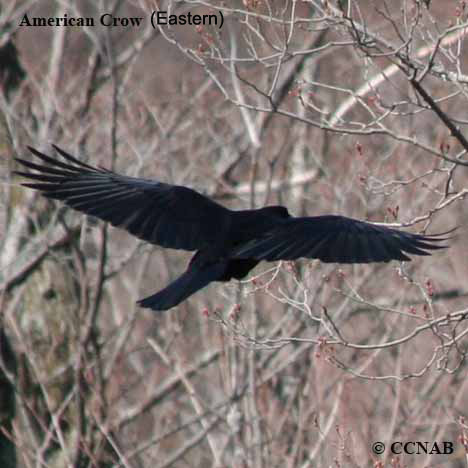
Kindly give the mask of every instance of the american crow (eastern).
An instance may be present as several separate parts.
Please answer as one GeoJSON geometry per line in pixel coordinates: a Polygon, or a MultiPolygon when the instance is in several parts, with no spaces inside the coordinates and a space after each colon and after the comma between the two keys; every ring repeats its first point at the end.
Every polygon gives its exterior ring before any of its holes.
{"type": "Polygon", "coordinates": [[[441,236],[447,233],[426,236],[409,233],[383,226],[340,216],[292,217],[284,206],[272,206],[251,210],[234,211],[226,208],[190,188],[139,178],[123,176],[101,167],[97,168],[82,162],[54,146],[65,161],[48,156],[30,147],[30,151],[41,160],[40,164],[17,158],[22,165],[37,172],[15,172],[34,181],[21,185],[41,191],[45,197],[60,200],[74,209],[109,222],[150,243],[169,248],[196,251],[184,273],[158,293],[138,301],[139,305],[156,311],[170,309],[213,281],[225,281],[244,278],[260,261],[293,260],[302,257],[346,264],[411,260],[406,254],[431,255],[429,251],[446,247],[436,243],[448,239],[441,236]]]}

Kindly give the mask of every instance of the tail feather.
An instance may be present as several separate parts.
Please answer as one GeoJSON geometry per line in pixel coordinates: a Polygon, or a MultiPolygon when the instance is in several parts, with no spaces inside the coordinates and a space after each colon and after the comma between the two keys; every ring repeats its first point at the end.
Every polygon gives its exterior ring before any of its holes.
{"type": "Polygon", "coordinates": [[[191,266],[178,278],[162,290],[153,295],[137,301],[141,307],[148,308],[157,311],[167,310],[177,305],[184,300],[213,281],[218,280],[224,273],[228,262],[220,262],[201,269],[191,266]]]}

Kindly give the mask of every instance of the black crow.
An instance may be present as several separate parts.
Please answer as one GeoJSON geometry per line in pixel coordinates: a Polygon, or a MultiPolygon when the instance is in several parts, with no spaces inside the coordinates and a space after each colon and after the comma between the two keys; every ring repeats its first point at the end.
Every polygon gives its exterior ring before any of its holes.
{"type": "Polygon", "coordinates": [[[65,160],[53,158],[29,147],[30,151],[41,160],[40,164],[17,158],[22,165],[37,172],[15,172],[33,181],[22,185],[42,192],[45,197],[60,200],[74,209],[109,222],[150,243],[169,248],[196,251],[184,273],[158,293],[138,301],[139,305],[156,311],[170,309],[213,281],[225,281],[244,278],[260,261],[293,260],[301,257],[318,259],[328,263],[355,263],[388,262],[392,260],[409,261],[407,254],[430,255],[428,251],[445,248],[437,242],[448,239],[441,235],[418,235],[379,225],[340,216],[292,217],[284,206],[272,206],[251,210],[233,211],[189,188],[146,179],[123,176],[101,167],[97,168],[81,162],[56,146],[53,147],[65,160]]]}

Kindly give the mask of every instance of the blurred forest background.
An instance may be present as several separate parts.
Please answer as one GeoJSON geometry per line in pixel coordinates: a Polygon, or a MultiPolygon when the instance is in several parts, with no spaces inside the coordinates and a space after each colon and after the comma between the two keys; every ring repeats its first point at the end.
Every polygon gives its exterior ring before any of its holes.
{"type": "Polygon", "coordinates": [[[466,356],[468,349],[468,272],[467,249],[468,141],[468,52],[466,48],[468,9],[464,1],[303,0],[161,1],[131,0],[0,0],[0,173],[2,182],[0,192],[0,466],[5,467],[339,467],[468,466],[468,387],[466,356]],[[72,211],[20,186],[13,156],[30,158],[26,144],[50,153],[53,142],[83,160],[127,174],[190,186],[233,208],[243,209],[281,203],[296,215],[340,214],[390,224],[415,232],[437,233],[459,226],[449,249],[408,263],[344,266],[307,261],[261,264],[245,282],[214,283],[172,311],[157,314],[137,307],[135,301],[157,290],[185,269],[190,254],[150,246],[119,230],[72,211]],[[174,14],[223,12],[224,26],[186,26],[152,28],[150,12],[160,9],[174,14]],[[372,454],[374,442],[413,441],[454,442],[453,454],[372,454]],[[19,27],[25,12],[31,17],[95,17],[95,27],[19,27]],[[102,13],[145,18],[139,27],[104,27],[98,23],[102,13]]]}

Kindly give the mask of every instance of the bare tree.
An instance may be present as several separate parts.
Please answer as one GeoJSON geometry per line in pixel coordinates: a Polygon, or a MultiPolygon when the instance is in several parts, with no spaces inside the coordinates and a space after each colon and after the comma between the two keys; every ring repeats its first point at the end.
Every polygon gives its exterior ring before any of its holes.
{"type": "Polygon", "coordinates": [[[1,79],[2,188],[0,194],[1,423],[0,458],[8,466],[238,467],[421,466],[445,463],[455,467],[468,466],[467,389],[466,375],[468,267],[465,244],[468,173],[465,108],[467,103],[464,42],[468,25],[465,2],[274,0],[214,1],[55,1],[40,3],[16,0],[3,5],[0,29],[18,53],[15,62],[23,77],[7,92],[1,79]],[[449,250],[408,263],[344,266],[305,261],[260,265],[253,276],[240,283],[214,284],[174,310],[159,315],[137,308],[135,301],[181,272],[189,256],[141,244],[125,233],[50,202],[23,188],[11,175],[14,155],[26,156],[25,145],[47,148],[52,141],[86,161],[126,173],[190,186],[231,207],[244,208],[281,203],[297,214],[337,213],[431,234],[459,226],[449,250]],[[217,24],[152,25],[151,14],[160,11],[170,15],[216,15],[217,24]],[[389,447],[396,442],[454,443],[452,453],[406,453],[389,447]],[[93,18],[94,25],[26,26],[23,15],[29,18],[93,18]],[[103,26],[101,17],[143,18],[138,26],[103,26]],[[372,453],[373,443],[380,441],[388,447],[383,454],[372,453]]]}

